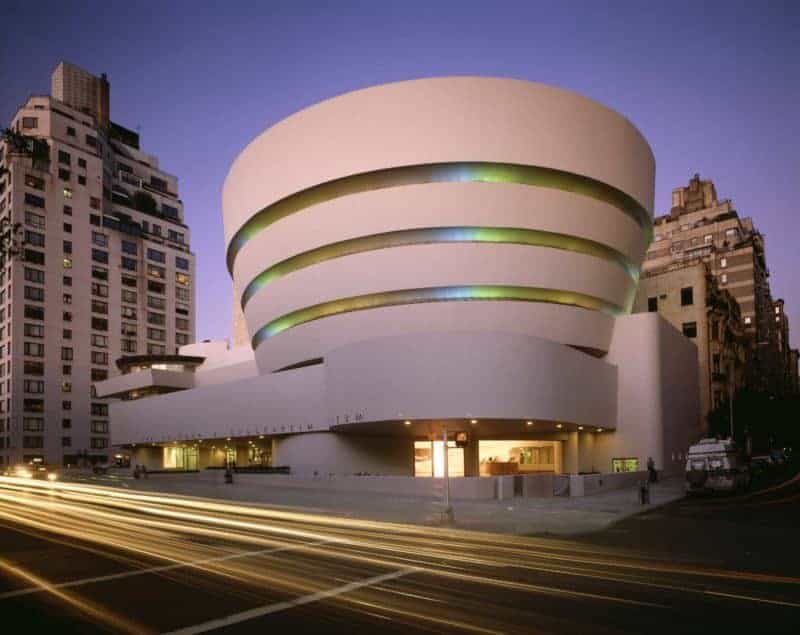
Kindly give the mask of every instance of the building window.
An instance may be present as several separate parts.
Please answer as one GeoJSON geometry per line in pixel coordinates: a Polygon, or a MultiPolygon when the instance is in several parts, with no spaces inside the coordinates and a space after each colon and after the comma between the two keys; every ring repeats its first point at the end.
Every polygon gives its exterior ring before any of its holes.
{"type": "Polygon", "coordinates": [[[25,230],[24,235],[24,240],[28,245],[36,247],[45,247],[45,238],[44,234],[43,234],[29,230],[25,230]]]}
{"type": "Polygon", "coordinates": [[[147,274],[150,276],[161,279],[165,279],[165,268],[155,265],[149,264],[147,267],[147,274]]]}
{"type": "Polygon", "coordinates": [[[155,296],[151,296],[147,295],[147,307],[159,310],[164,310],[166,302],[164,298],[160,298],[155,296]]]}
{"type": "Polygon", "coordinates": [[[90,206],[92,209],[99,210],[100,208],[100,199],[96,197],[90,197],[90,206]]]}
{"type": "Polygon", "coordinates": [[[72,386],[71,382],[66,381],[62,381],[61,388],[61,392],[64,393],[71,393],[72,391],[72,386]]]}
{"type": "Polygon", "coordinates": [[[108,434],[108,421],[102,421],[93,420],[91,423],[91,432],[99,434],[108,434]]]}
{"type": "Polygon", "coordinates": [[[72,322],[72,313],[69,311],[63,311],[62,314],[62,321],[67,322],[72,322]]]}
{"type": "Polygon", "coordinates": [[[91,351],[91,363],[99,365],[107,365],[108,361],[108,354],[103,351],[91,351]]]}
{"type": "Polygon", "coordinates": [[[25,211],[25,223],[34,227],[41,229],[45,229],[46,223],[45,216],[28,211],[25,211]]]}
{"type": "Polygon", "coordinates": [[[717,341],[719,338],[719,322],[715,320],[710,321],[711,331],[711,337],[712,341],[717,341]]]}
{"type": "Polygon", "coordinates": [[[36,376],[44,376],[44,363],[39,361],[25,360],[23,370],[24,374],[36,376]]]}
{"type": "Polygon", "coordinates": [[[108,236],[100,232],[92,231],[92,243],[98,246],[103,247],[108,247],[108,236]]]}
{"type": "Polygon", "coordinates": [[[68,365],[64,364],[66,365],[62,365],[62,375],[69,376],[71,376],[72,372],[72,365],[68,365]]]}
{"type": "Polygon", "coordinates": [[[137,344],[136,340],[122,339],[121,342],[121,351],[128,353],[137,353],[137,344]]]}
{"type": "Polygon", "coordinates": [[[29,206],[41,208],[45,208],[45,198],[31,194],[26,191],[24,198],[25,204],[29,206]]]}
{"type": "Polygon", "coordinates": [[[720,275],[720,280],[721,284],[726,284],[728,280],[728,277],[726,273],[724,273],[720,275]]]}
{"type": "Polygon", "coordinates": [[[34,357],[44,357],[44,345],[40,343],[32,342],[24,342],[24,355],[34,357]]]}
{"type": "Polygon", "coordinates": [[[64,181],[69,181],[71,177],[71,171],[63,168],[59,168],[58,171],[58,178],[64,181]]]}
{"type": "Polygon", "coordinates": [[[104,268],[93,265],[92,267],[91,276],[96,279],[106,281],[108,280],[108,270],[104,268]]]}
{"type": "Polygon", "coordinates": [[[62,263],[63,264],[63,268],[67,269],[71,269],[73,266],[73,262],[72,258],[68,257],[64,257],[62,263]]]}
{"type": "Polygon", "coordinates": [[[163,326],[165,323],[165,315],[160,313],[148,312],[147,315],[147,322],[154,325],[163,326]]]}
{"type": "Polygon", "coordinates": [[[104,264],[108,264],[108,252],[98,249],[92,249],[92,260],[99,263],[104,264]]]}
{"type": "Polygon", "coordinates": [[[72,402],[70,401],[62,401],[62,410],[69,411],[71,411],[72,407],[72,402]]]}
{"type": "Polygon", "coordinates": [[[165,263],[166,258],[165,253],[155,249],[149,248],[147,250],[147,258],[156,262],[161,263],[165,263]]]}
{"type": "Polygon", "coordinates": [[[133,303],[137,303],[138,299],[137,292],[131,290],[123,289],[121,293],[122,293],[121,298],[123,302],[133,303]]]}
{"type": "Polygon", "coordinates": [[[66,131],[67,136],[71,136],[74,137],[76,136],[76,129],[73,127],[67,126],[66,131]]]}
{"type": "Polygon", "coordinates": [[[99,215],[91,214],[90,215],[90,224],[96,226],[100,226],[101,224],[101,219],[99,215]]]}
{"type": "Polygon", "coordinates": [[[91,310],[93,313],[104,314],[108,314],[108,304],[105,302],[93,299],[91,302],[91,310]]]}
{"type": "Polygon", "coordinates": [[[72,224],[68,223],[63,223],[63,231],[66,233],[72,233],[72,224]]]}
{"type": "MultiPolygon", "coordinates": [[[[149,292],[161,294],[165,294],[165,284],[152,280],[147,280],[147,288],[149,292]]],[[[176,288],[176,293],[178,290],[176,288]]]]}
{"type": "Polygon", "coordinates": [[[726,268],[727,266],[727,258],[724,257],[720,259],[720,265],[722,268],[726,268]]]}
{"type": "Polygon", "coordinates": [[[190,285],[190,276],[186,274],[179,272],[175,272],[175,278],[176,284],[186,286],[190,285]]]}
{"type": "Polygon", "coordinates": [[[681,306],[688,306],[693,305],[693,287],[685,287],[681,289],[681,306]]]}
{"type": "Polygon", "coordinates": [[[44,393],[44,381],[40,380],[30,380],[26,379],[23,383],[23,388],[24,392],[29,393],[36,394],[40,394],[44,393]]]}
{"type": "Polygon", "coordinates": [[[22,417],[22,429],[26,432],[44,432],[44,420],[40,417],[22,417]]]}
{"type": "Polygon", "coordinates": [[[72,216],[72,207],[69,205],[64,205],[63,208],[63,214],[67,216],[72,216]]]}
{"type": "Polygon", "coordinates": [[[187,331],[189,330],[189,320],[184,318],[177,318],[176,316],[175,323],[177,329],[187,331]]]}
{"type": "Polygon", "coordinates": [[[138,251],[137,244],[133,242],[125,240],[121,241],[122,252],[131,255],[137,255],[138,251]]]}
{"type": "Polygon", "coordinates": [[[72,254],[72,242],[67,240],[64,240],[62,246],[64,255],[65,254],[72,254]]]}
{"type": "Polygon", "coordinates": [[[190,263],[188,259],[180,257],[175,257],[175,265],[177,269],[185,270],[189,270],[190,263]]]}
{"type": "Polygon", "coordinates": [[[150,355],[164,355],[166,350],[164,346],[156,344],[148,343],[147,348],[147,353],[150,355]]]}
{"type": "Polygon", "coordinates": [[[639,459],[611,459],[611,472],[639,472],[639,459]]]}
{"type": "Polygon", "coordinates": [[[71,155],[67,152],[62,150],[58,150],[58,162],[67,165],[71,165],[71,155]]]}
{"type": "Polygon", "coordinates": [[[65,293],[62,298],[63,302],[63,304],[67,305],[71,305],[72,301],[72,295],[67,293],[65,293]]]}
{"type": "Polygon", "coordinates": [[[38,117],[22,117],[22,125],[23,129],[34,129],[38,128],[38,117]]]}
{"type": "Polygon", "coordinates": [[[62,347],[61,352],[61,357],[62,361],[69,361],[73,360],[73,349],[68,347],[62,347]]]}
{"type": "Polygon", "coordinates": [[[69,429],[72,427],[71,423],[71,419],[65,418],[66,419],[62,419],[62,428],[65,429],[69,429]]]}
{"type": "Polygon", "coordinates": [[[40,449],[44,447],[44,438],[41,436],[23,436],[23,448],[30,449],[40,449]]]}
{"type": "Polygon", "coordinates": [[[122,256],[121,259],[121,267],[126,270],[131,271],[137,271],[137,262],[135,259],[122,256]]]}
{"type": "Polygon", "coordinates": [[[687,322],[682,324],[682,334],[688,338],[697,338],[697,326],[696,322],[687,322]]]}
{"type": "Polygon", "coordinates": [[[45,189],[45,183],[44,179],[26,173],[24,182],[27,187],[44,191],[45,189]]]}
{"type": "Polygon", "coordinates": [[[165,341],[165,331],[161,329],[147,328],[147,334],[148,338],[153,340],[160,341],[165,341]]]}
{"type": "Polygon", "coordinates": [[[92,346],[95,346],[101,348],[107,348],[108,344],[108,340],[107,336],[96,334],[92,334],[91,338],[91,342],[92,346]]]}
{"type": "Polygon", "coordinates": [[[23,410],[27,412],[44,412],[44,399],[23,399],[23,410]]]}
{"type": "Polygon", "coordinates": [[[34,324],[24,323],[24,335],[28,337],[40,338],[44,338],[44,326],[39,324],[34,324]]]}
{"type": "Polygon", "coordinates": [[[712,372],[718,374],[720,373],[720,354],[716,353],[712,355],[712,372]]]}
{"type": "Polygon", "coordinates": [[[79,158],[77,159],[78,165],[79,167],[85,169],[87,168],[87,163],[85,159],[83,158],[79,158]]]}
{"type": "Polygon", "coordinates": [[[45,280],[44,270],[33,269],[26,267],[24,269],[24,276],[25,280],[31,282],[40,284],[44,284],[45,280]]]}
{"type": "Polygon", "coordinates": [[[44,302],[44,289],[40,287],[36,287],[24,286],[24,296],[26,300],[44,302]]]}
{"type": "Polygon", "coordinates": [[[747,325],[751,325],[752,321],[752,318],[749,316],[745,316],[744,319],[744,324],[747,325]]]}
{"type": "Polygon", "coordinates": [[[137,319],[137,311],[135,307],[121,306],[121,315],[123,318],[135,320],[137,319]]]}
{"type": "Polygon", "coordinates": [[[41,265],[45,265],[45,253],[29,249],[25,249],[24,251],[23,260],[31,264],[41,265]]]}
{"type": "Polygon", "coordinates": [[[91,414],[94,416],[108,416],[108,405],[104,403],[91,403],[91,414]]]}
{"type": "Polygon", "coordinates": [[[103,449],[108,447],[108,438],[98,438],[92,437],[90,441],[90,445],[91,449],[103,449]]]}
{"type": "Polygon", "coordinates": [[[63,436],[62,439],[62,447],[71,447],[71,437],[67,436],[63,436]]]}
{"type": "Polygon", "coordinates": [[[64,188],[63,189],[63,194],[65,198],[70,199],[72,198],[73,194],[72,189],[67,187],[66,187],[64,188]]]}
{"type": "Polygon", "coordinates": [[[108,331],[108,320],[104,318],[94,317],[94,315],[91,319],[91,328],[95,330],[104,331],[108,331]]]}
{"type": "Polygon", "coordinates": [[[108,297],[108,285],[96,282],[91,282],[91,293],[96,296],[105,298],[108,297]]]}
{"type": "Polygon", "coordinates": [[[70,329],[63,329],[62,332],[62,338],[66,340],[71,340],[72,338],[72,330],[70,329]]]}
{"type": "Polygon", "coordinates": [[[91,371],[91,378],[93,382],[102,381],[106,380],[108,376],[108,371],[104,369],[99,369],[93,368],[91,371]]]}

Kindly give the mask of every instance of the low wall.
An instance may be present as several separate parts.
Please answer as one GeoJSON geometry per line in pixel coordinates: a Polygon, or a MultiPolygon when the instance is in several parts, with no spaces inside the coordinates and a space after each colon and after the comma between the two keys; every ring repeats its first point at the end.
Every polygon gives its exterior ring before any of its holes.
{"type": "MultiPolygon", "coordinates": [[[[569,496],[579,496],[590,495],[604,491],[634,486],[648,477],[646,472],[576,475],[562,476],[551,474],[508,475],[489,477],[455,477],[450,479],[450,497],[455,500],[503,500],[517,497],[532,498],[542,498],[560,495],[554,491],[561,480],[569,479],[569,496]]],[[[322,490],[334,492],[373,493],[416,498],[443,498],[445,484],[443,478],[392,476],[337,476],[299,477],[295,475],[236,473],[234,477],[235,486],[245,488],[267,488],[322,490]]],[[[214,469],[192,474],[185,473],[187,478],[199,483],[220,484],[224,481],[224,471],[214,469]]],[[[165,476],[171,480],[180,478],[180,474],[165,476]]],[[[151,478],[160,478],[162,474],[152,473],[151,478]]]]}
{"type": "Polygon", "coordinates": [[[570,475],[570,497],[591,495],[606,491],[631,487],[635,486],[643,480],[647,480],[648,474],[645,470],[636,472],[629,472],[594,474],[578,475],[570,475]]]}

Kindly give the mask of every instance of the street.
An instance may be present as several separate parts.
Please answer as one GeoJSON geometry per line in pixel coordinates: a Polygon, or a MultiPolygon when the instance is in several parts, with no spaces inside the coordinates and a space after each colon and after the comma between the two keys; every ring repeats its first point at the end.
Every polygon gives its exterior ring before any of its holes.
{"type": "Polygon", "coordinates": [[[786,524],[796,527],[798,484],[739,501],[732,498],[680,501],[623,522],[603,532],[571,540],[487,534],[442,528],[393,524],[301,513],[284,508],[259,506],[86,485],[0,478],[0,612],[6,624],[22,624],[26,632],[145,633],[261,632],[294,629],[298,632],[403,633],[415,632],[550,633],[729,632],[795,633],[800,622],[800,578],[796,573],[793,536],[786,524]]]}

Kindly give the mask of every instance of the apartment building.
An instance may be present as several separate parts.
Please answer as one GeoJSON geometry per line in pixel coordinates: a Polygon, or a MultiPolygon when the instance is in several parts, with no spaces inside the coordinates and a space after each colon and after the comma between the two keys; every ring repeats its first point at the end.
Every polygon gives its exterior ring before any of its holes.
{"type": "Polygon", "coordinates": [[[695,175],[686,187],[680,187],[673,190],[670,213],[654,218],[654,240],[648,249],[642,269],[644,275],[695,260],[703,261],[721,289],[728,290],[738,303],[751,349],[748,384],[757,389],[778,393],[786,373],[779,352],[777,331],[774,318],[774,306],[769,284],[769,272],[766,262],[764,238],[754,225],[751,217],[740,217],[731,200],[719,200],[713,182],[695,175]]]}
{"type": "Polygon", "coordinates": [[[62,62],[53,71],[51,95],[31,97],[20,107],[0,141],[0,228],[3,233],[0,284],[0,464],[31,460],[40,457],[47,462],[68,465],[104,462],[109,458],[108,401],[97,397],[92,384],[119,373],[114,362],[124,355],[172,353],[195,340],[195,265],[176,177],[159,168],[158,158],[141,150],[138,134],[109,120],[110,87],[107,79],[62,62]]]}
{"type": "Polygon", "coordinates": [[[634,302],[633,312],[657,312],[694,343],[697,348],[701,418],[694,432],[695,439],[704,436],[708,430],[708,415],[745,384],[748,352],[748,340],[738,304],[730,292],[720,287],[711,271],[710,263],[698,258],[691,260],[672,264],[661,270],[647,272],[642,275],[634,302]]]}

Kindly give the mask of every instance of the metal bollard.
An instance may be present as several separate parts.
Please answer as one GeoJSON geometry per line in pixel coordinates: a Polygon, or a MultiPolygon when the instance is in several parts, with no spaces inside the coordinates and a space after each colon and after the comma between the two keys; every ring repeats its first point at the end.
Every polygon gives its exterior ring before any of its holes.
{"type": "Polygon", "coordinates": [[[648,481],[642,481],[640,485],[640,503],[643,505],[650,503],[650,498],[649,485],[648,481]]]}

